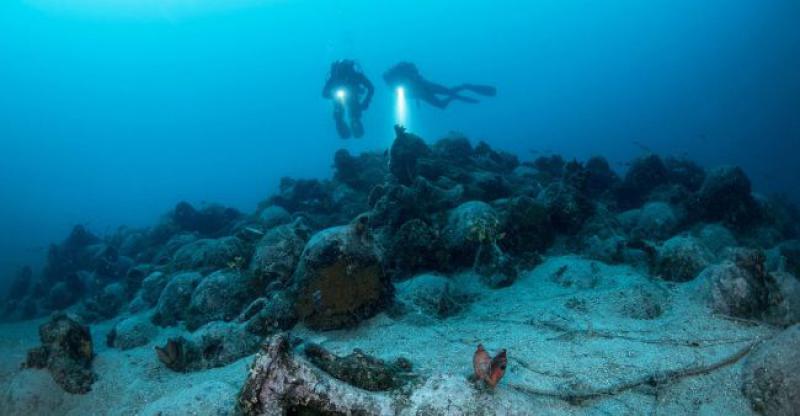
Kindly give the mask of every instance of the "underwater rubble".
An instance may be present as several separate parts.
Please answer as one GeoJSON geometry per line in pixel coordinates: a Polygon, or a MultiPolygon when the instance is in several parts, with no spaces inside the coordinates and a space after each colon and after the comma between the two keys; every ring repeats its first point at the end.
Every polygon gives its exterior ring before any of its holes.
{"type": "MultiPolygon", "coordinates": [[[[354,156],[342,149],[334,155],[334,176],[327,180],[282,178],[278,191],[249,214],[215,204],[198,208],[182,201],[151,228],[123,228],[101,237],[80,225],[48,251],[46,265],[38,277],[26,266],[15,276],[1,308],[6,321],[51,317],[40,329],[43,346],[30,352],[26,368],[48,368],[59,385],[69,393],[87,393],[96,377],[91,368],[93,353],[89,326],[110,324],[105,341],[109,349],[149,348],[151,362],[183,375],[223,367],[256,353],[250,372],[241,374],[242,390],[237,406],[246,414],[452,414],[433,398],[440,387],[452,401],[474,409],[453,414],[530,414],[498,409],[490,395],[513,390],[506,404],[511,407],[523,397],[562,401],[571,406],[645,386],[656,387],[738,363],[745,373],[739,388],[751,411],[769,415],[788,414],[800,407],[800,370],[774,364],[797,351],[800,303],[800,210],[784,198],[755,195],[747,175],[737,166],[706,169],[686,159],[647,154],[633,161],[622,177],[600,156],[581,162],[552,155],[529,161],[455,134],[431,144],[398,126],[391,149],[354,156]],[[491,325],[517,325],[516,331],[556,333],[548,342],[622,338],[599,327],[577,328],[573,316],[607,313],[637,323],[655,322],[684,305],[687,314],[700,310],[718,325],[738,325],[757,340],[710,364],[668,369],[617,385],[597,385],[583,376],[549,388],[521,385],[514,368],[525,367],[520,351],[498,339],[476,339],[459,346],[468,376],[472,351],[483,341],[507,358],[511,381],[481,375],[499,392],[491,394],[462,374],[440,374],[404,357],[392,363],[360,351],[357,336],[339,355],[312,341],[315,336],[361,331],[365,321],[385,319],[436,332],[438,323],[496,319],[506,304],[538,313],[533,317],[491,325]],[[499,297],[536,296],[538,288],[554,292],[563,317],[499,297]],[[495,307],[477,316],[480,303],[493,301],[495,307]],[[530,273],[544,274],[546,282],[528,283],[530,273]],[[588,294],[607,292],[606,305],[588,294]]],[[[228,387],[206,386],[213,391],[229,391],[228,387]]],[[[483,336],[500,336],[500,328],[483,336]]]]}

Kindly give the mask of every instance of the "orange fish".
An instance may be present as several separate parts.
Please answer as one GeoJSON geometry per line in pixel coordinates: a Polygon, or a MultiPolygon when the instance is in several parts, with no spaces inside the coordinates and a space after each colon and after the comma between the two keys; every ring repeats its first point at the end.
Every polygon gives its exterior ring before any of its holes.
{"type": "Polygon", "coordinates": [[[504,375],[507,365],[507,356],[506,351],[507,350],[503,349],[492,359],[491,364],[491,368],[490,372],[488,376],[485,380],[488,385],[493,388],[497,385],[504,375]]]}
{"type": "Polygon", "coordinates": [[[505,349],[501,350],[494,358],[490,358],[488,353],[481,344],[479,344],[473,358],[473,363],[476,379],[484,381],[487,385],[493,388],[497,385],[504,375],[507,364],[507,355],[505,349]]]}
{"type": "Polygon", "coordinates": [[[482,345],[483,344],[479,344],[473,358],[473,363],[475,374],[475,378],[478,380],[485,380],[489,376],[491,369],[491,359],[489,355],[482,345]]]}

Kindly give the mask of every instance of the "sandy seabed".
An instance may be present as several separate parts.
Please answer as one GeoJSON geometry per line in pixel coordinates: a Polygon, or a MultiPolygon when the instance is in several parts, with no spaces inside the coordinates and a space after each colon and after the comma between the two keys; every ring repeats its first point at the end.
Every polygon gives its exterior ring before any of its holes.
{"type": "MultiPolygon", "coordinates": [[[[614,266],[573,256],[551,257],[507,288],[488,290],[470,273],[453,276],[454,284],[475,298],[459,315],[441,320],[413,310],[398,316],[382,313],[350,330],[315,332],[298,325],[291,333],[344,356],[355,348],[387,360],[401,355],[411,360],[420,378],[404,414],[420,414],[426,403],[447,409],[447,414],[548,415],[641,415],[710,415],[753,415],[749,402],[741,392],[741,369],[743,360],[754,345],[779,331],[766,325],[714,315],[702,298],[701,281],[678,284],[656,280],[627,266],[614,266]],[[480,342],[491,352],[506,348],[509,359],[507,374],[495,391],[477,387],[467,379],[472,370],[472,354],[480,342]]],[[[39,344],[37,329],[43,320],[0,325],[0,415],[214,415],[235,414],[237,395],[247,377],[251,355],[221,368],[188,373],[173,372],[159,362],[153,349],[184,329],[165,328],[147,345],[123,351],[105,346],[105,337],[119,318],[91,326],[96,355],[93,366],[98,378],[87,395],[72,395],[61,390],[46,370],[21,369],[27,350],[39,344]]]]}

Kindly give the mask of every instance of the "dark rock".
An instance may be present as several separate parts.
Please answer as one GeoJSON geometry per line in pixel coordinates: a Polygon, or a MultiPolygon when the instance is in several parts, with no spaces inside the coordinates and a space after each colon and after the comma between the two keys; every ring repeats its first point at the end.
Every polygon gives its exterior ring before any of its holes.
{"type": "Polygon", "coordinates": [[[669,182],[680,185],[689,191],[694,192],[700,189],[704,182],[706,174],[704,169],[697,164],[687,159],[672,157],[667,157],[664,161],[667,172],[669,182]]]}
{"type": "Polygon", "coordinates": [[[160,295],[152,321],[156,324],[162,326],[170,326],[175,325],[178,321],[186,318],[186,311],[191,301],[192,294],[195,288],[202,279],[202,274],[194,272],[187,272],[172,276],[160,295]]]}
{"type": "Polygon", "coordinates": [[[371,152],[366,152],[361,154],[357,157],[352,156],[347,150],[342,149],[337,151],[334,157],[334,165],[335,169],[334,178],[337,181],[345,184],[352,188],[362,192],[368,192],[375,186],[383,182],[385,176],[388,171],[387,164],[387,158],[383,153],[371,152]]]}
{"type": "Polygon", "coordinates": [[[209,322],[217,320],[229,321],[238,316],[244,306],[255,298],[259,288],[254,284],[254,280],[249,274],[236,270],[228,270],[218,271],[202,279],[191,295],[191,300],[185,315],[187,328],[192,331],[209,322]]]}
{"type": "Polygon", "coordinates": [[[697,213],[702,220],[713,222],[719,221],[735,229],[742,229],[754,224],[759,219],[760,213],[758,205],[751,194],[751,185],[749,179],[739,167],[720,167],[709,172],[701,188],[697,193],[692,211],[697,213]]]}
{"type": "Polygon", "coordinates": [[[538,171],[540,178],[547,182],[561,179],[564,174],[564,168],[566,163],[560,155],[551,155],[549,156],[540,156],[530,165],[538,171]]]}
{"type": "Polygon", "coordinates": [[[780,256],[781,268],[792,274],[800,280],[800,240],[794,240],[792,241],[784,242],[778,246],[778,252],[780,256]]]}
{"type": "Polygon", "coordinates": [[[122,282],[125,288],[126,297],[129,297],[135,293],[141,286],[144,280],[151,272],[152,266],[148,264],[140,264],[129,268],[122,282]]]}
{"type": "Polygon", "coordinates": [[[25,266],[17,272],[8,289],[6,300],[22,300],[28,293],[33,280],[33,274],[32,270],[29,266],[25,266]]]}
{"type": "Polygon", "coordinates": [[[431,223],[434,214],[455,206],[462,200],[464,193],[463,185],[453,185],[449,188],[442,188],[418,176],[411,186],[399,185],[391,185],[384,187],[376,187],[372,195],[375,199],[369,223],[374,227],[388,227],[393,231],[409,221],[415,219],[419,219],[427,223],[431,223]]]}
{"type": "Polygon", "coordinates": [[[587,160],[584,167],[586,176],[585,181],[585,192],[592,197],[598,197],[610,190],[620,182],[618,175],[610,168],[608,161],[604,158],[599,156],[595,156],[587,160]]]}
{"type": "Polygon", "coordinates": [[[315,180],[297,180],[285,177],[281,179],[279,187],[279,194],[272,197],[269,201],[273,204],[284,208],[292,213],[298,212],[313,213],[330,213],[333,209],[333,202],[330,195],[322,182],[315,180]]]}
{"type": "Polygon", "coordinates": [[[431,270],[436,269],[446,262],[446,255],[437,230],[420,219],[413,219],[403,224],[393,236],[386,259],[388,268],[395,279],[401,279],[422,270],[431,270]]]}
{"type": "Polygon", "coordinates": [[[520,196],[510,200],[504,212],[502,229],[505,234],[499,241],[499,245],[504,251],[514,254],[544,251],[554,240],[554,231],[551,226],[549,213],[546,207],[532,198],[525,196],[520,196]]]}
{"type": "Polygon", "coordinates": [[[510,197],[514,191],[512,185],[503,175],[490,172],[476,172],[471,177],[471,182],[465,187],[465,198],[486,201],[493,201],[502,198],[510,197]]]}
{"type": "Polygon", "coordinates": [[[50,320],[39,328],[39,334],[42,345],[29,351],[25,366],[31,368],[47,368],[56,383],[66,391],[73,394],[85,394],[89,392],[96,377],[91,368],[92,361],[94,356],[91,336],[88,328],[62,312],[53,315],[50,320]]]}
{"type": "Polygon", "coordinates": [[[438,158],[442,158],[450,161],[454,163],[469,163],[474,151],[469,139],[462,135],[452,134],[451,136],[439,140],[433,145],[432,149],[438,158]]]}
{"type": "Polygon", "coordinates": [[[669,179],[669,171],[660,157],[654,154],[650,154],[639,158],[633,161],[625,176],[623,181],[616,190],[617,201],[621,209],[630,209],[639,207],[645,200],[650,192],[659,186],[666,184],[669,179]]]}
{"type": "Polygon", "coordinates": [[[309,327],[322,330],[335,329],[352,325],[377,313],[391,300],[393,287],[382,267],[380,252],[363,225],[355,224],[330,228],[316,233],[307,244],[292,279],[292,291],[296,300],[296,309],[299,316],[309,327]]]}
{"type": "Polygon", "coordinates": [[[100,239],[86,230],[83,226],[79,225],[74,227],[69,236],[60,245],[51,245],[48,251],[47,260],[43,269],[42,276],[46,285],[50,285],[50,287],[57,282],[63,281],[73,274],[81,270],[93,270],[94,266],[93,257],[87,250],[90,246],[100,243],[100,239]]]}
{"type": "Polygon", "coordinates": [[[368,355],[357,349],[347,356],[339,357],[320,346],[312,343],[306,343],[304,353],[310,362],[335,378],[368,391],[384,391],[397,388],[408,382],[408,375],[412,369],[412,365],[407,359],[399,358],[389,364],[378,358],[368,355]]]}
{"type": "Polygon", "coordinates": [[[172,219],[179,227],[182,231],[197,232],[205,236],[216,236],[221,234],[237,220],[243,215],[236,210],[214,204],[206,206],[200,210],[195,209],[192,205],[187,202],[181,202],[175,207],[172,219]]]}
{"type": "Polygon", "coordinates": [[[502,151],[495,151],[486,143],[482,141],[475,146],[473,154],[473,161],[478,169],[496,173],[509,174],[515,170],[520,165],[518,158],[514,155],[510,153],[502,151]]]}
{"type": "Polygon", "coordinates": [[[74,273],[68,276],[67,281],[59,282],[52,286],[45,299],[44,303],[49,309],[56,310],[63,309],[77,302],[80,298],[83,285],[74,273]]]}
{"type": "Polygon", "coordinates": [[[752,408],[755,412],[767,416],[783,416],[796,415],[800,406],[800,325],[796,325],[786,329],[774,338],[766,341],[760,345],[747,357],[742,370],[742,392],[749,400],[752,408]]]}
{"type": "Polygon", "coordinates": [[[776,195],[772,195],[764,201],[758,201],[760,204],[760,210],[765,224],[768,224],[778,232],[781,240],[795,239],[800,238],[800,207],[791,200],[789,196],[781,194],[776,195]]]}
{"type": "Polygon", "coordinates": [[[411,184],[417,176],[417,164],[419,159],[431,155],[431,150],[422,139],[417,136],[407,132],[401,126],[395,126],[396,137],[389,151],[390,158],[389,163],[389,169],[391,173],[397,180],[400,184],[407,185],[411,184]]]}
{"type": "Polygon", "coordinates": [[[595,208],[591,201],[574,187],[560,182],[550,185],[541,191],[537,197],[537,201],[547,207],[549,217],[553,226],[556,231],[569,234],[577,232],[588,218],[594,213],[595,208]]]}

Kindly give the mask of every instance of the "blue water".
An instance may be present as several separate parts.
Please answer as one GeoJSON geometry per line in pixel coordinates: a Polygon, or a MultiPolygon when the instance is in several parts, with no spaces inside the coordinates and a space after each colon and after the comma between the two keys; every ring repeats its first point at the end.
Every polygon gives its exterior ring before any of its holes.
{"type": "Polygon", "coordinates": [[[354,152],[388,146],[394,119],[393,98],[379,75],[398,60],[413,60],[428,78],[447,84],[477,82],[497,85],[499,95],[478,105],[456,104],[444,111],[409,103],[410,129],[432,141],[453,129],[532,159],[536,152],[555,152],[580,159],[598,153],[620,164],[648,149],[663,154],[684,154],[706,165],[739,164],[747,170],[757,191],[799,193],[795,180],[800,174],[800,6],[797,1],[726,0],[490,1],[391,1],[54,0],[4,0],[0,10],[0,273],[44,258],[41,247],[66,235],[73,224],[82,223],[99,233],[122,224],[148,225],[180,200],[221,202],[248,211],[277,188],[279,176],[322,177],[329,175],[333,151],[344,146],[354,152]],[[365,138],[343,142],[335,132],[329,104],[319,96],[330,61],[345,57],[357,59],[378,88],[374,103],[364,116],[365,138]]]}

